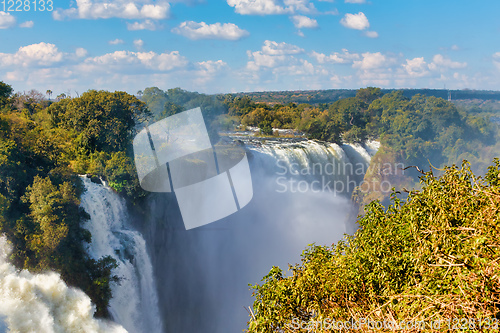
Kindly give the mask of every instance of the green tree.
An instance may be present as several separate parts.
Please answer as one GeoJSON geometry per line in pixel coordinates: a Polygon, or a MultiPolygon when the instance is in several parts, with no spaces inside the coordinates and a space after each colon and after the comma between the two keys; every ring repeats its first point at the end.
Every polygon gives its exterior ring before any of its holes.
{"type": "Polygon", "coordinates": [[[8,99],[11,97],[13,90],[13,88],[9,85],[5,83],[2,81],[0,81],[0,107],[2,107],[8,103],[8,99]]]}
{"type": "Polygon", "coordinates": [[[85,152],[104,151],[110,152],[115,151],[126,150],[134,134],[134,129],[137,124],[147,120],[150,114],[146,107],[146,105],[135,97],[124,92],[112,92],[91,90],[83,94],[78,98],[74,98],[70,100],[52,104],[47,110],[56,125],[79,133],[77,139],[78,144],[85,152]]]}

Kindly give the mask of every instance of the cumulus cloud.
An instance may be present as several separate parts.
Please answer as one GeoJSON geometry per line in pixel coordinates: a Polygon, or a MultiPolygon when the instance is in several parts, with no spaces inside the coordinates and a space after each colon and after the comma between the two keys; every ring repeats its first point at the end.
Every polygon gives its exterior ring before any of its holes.
{"type": "Polygon", "coordinates": [[[361,4],[366,3],[366,0],[345,0],[345,3],[350,3],[361,4]]]}
{"type": "Polygon", "coordinates": [[[32,28],[34,26],[34,22],[32,21],[27,21],[22,23],[18,26],[20,27],[23,28],[32,28]]]}
{"type": "Polygon", "coordinates": [[[182,23],[177,27],[172,29],[172,32],[186,37],[193,40],[202,39],[214,39],[237,40],[249,35],[248,31],[241,29],[236,25],[232,23],[225,23],[223,24],[219,23],[209,24],[202,22],[187,21],[182,23]]]}
{"type": "MultiPolygon", "coordinates": [[[[182,86],[188,89],[214,93],[219,91],[221,82],[225,83],[225,89],[230,90],[233,81],[221,78],[230,74],[229,68],[224,61],[215,59],[192,63],[177,51],[158,52],[136,51],[118,51],[90,57],[85,49],[77,47],[73,53],[64,53],[51,44],[42,44],[27,45],[15,53],[7,54],[0,53],[0,69],[3,69],[0,79],[25,85],[40,90],[49,85],[53,91],[68,91],[68,89],[83,91],[90,88],[135,91],[148,84],[161,85],[182,86]],[[213,84],[214,80],[218,80],[219,84],[213,84]]],[[[141,45],[140,41],[136,40],[135,45],[141,45]]]]}
{"type": "Polygon", "coordinates": [[[466,62],[460,63],[462,62],[456,62],[440,54],[436,54],[433,58],[433,63],[429,64],[429,68],[432,70],[445,69],[457,69],[464,68],[468,65],[467,64],[466,62]]]}
{"type": "Polygon", "coordinates": [[[5,11],[0,11],[0,29],[6,29],[12,27],[16,24],[16,20],[14,16],[13,16],[9,13],[3,12],[5,11]]]}
{"type": "Polygon", "coordinates": [[[186,58],[180,55],[178,51],[173,51],[169,53],[164,53],[158,54],[154,52],[143,52],[117,51],[116,52],[110,53],[100,56],[86,59],[81,67],[85,70],[91,70],[98,68],[115,71],[128,71],[147,69],[157,71],[168,71],[186,66],[188,62],[186,58]]]}
{"type": "Polygon", "coordinates": [[[217,77],[224,73],[229,69],[228,65],[224,61],[220,60],[215,61],[210,60],[204,61],[196,63],[196,69],[194,73],[194,77],[193,79],[197,85],[203,85],[210,81],[214,80],[217,77]]]}
{"type": "Polygon", "coordinates": [[[377,32],[375,31],[367,31],[363,34],[366,36],[370,38],[378,38],[379,36],[377,32]]]}
{"type": "Polygon", "coordinates": [[[493,54],[492,59],[493,57],[493,64],[494,64],[496,68],[500,70],[500,52],[495,52],[497,53],[493,54]]]}
{"type": "Polygon", "coordinates": [[[0,53],[0,65],[5,66],[21,66],[25,67],[33,65],[38,66],[49,66],[62,61],[63,59],[63,53],[59,51],[57,47],[53,44],[41,42],[37,44],[33,44],[19,48],[17,52],[12,54],[6,53],[0,53]]]}
{"type": "Polygon", "coordinates": [[[109,41],[107,42],[111,45],[125,44],[123,43],[125,42],[121,39],[118,39],[117,37],[117,39],[109,41]]]}
{"type": "Polygon", "coordinates": [[[53,12],[53,17],[55,20],[74,19],[107,19],[112,18],[135,19],[151,19],[158,20],[168,18],[170,13],[170,6],[168,2],[164,1],[158,1],[155,5],[148,0],[76,0],[76,6],[68,9],[58,9],[53,12]]]}
{"type": "Polygon", "coordinates": [[[75,55],[80,58],[87,56],[88,52],[86,49],[82,48],[77,48],[75,51],[75,55]]]}
{"type": "Polygon", "coordinates": [[[262,47],[262,51],[264,54],[271,55],[287,55],[303,53],[304,49],[294,45],[285,43],[286,42],[278,43],[274,41],[265,40],[264,43],[262,47]]]}
{"type": "Polygon", "coordinates": [[[214,73],[222,69],[223,68],[227,67],[227,63],[221,60],[214,61],[210,60],[206,61],[198,62],[197,65],[206,72],[209,73],[214,73]]]}
{"type": "Polygon", "coordinates": [[[341,19],[340,23],[344,26],[351,29],[362,30],[364,30],[370,27],[370,24],[367,18],[363,12],[359,12],[358,14],[352,14],[348,13],[341,19]]]}
{"type": "Polygon", "coordinates": [[[127,23],[127,29],[131,31],[142,30],[148,30],[153,31],[157,30],[161,28],[161,25],[151,20],[147,19],[146,20],[138,22],[138,21],[132,23],[128,22],[127,23]]]}
{"type": "Polygon", "coordinates": [[[139,50],[141,50],[144,44],[143,40],[139,39],[137,39],[133,41],[134,46],[139,50]]]}
{"type": "Polygon", "coordinates": [[[283,63],[287,58],[283,55],[279,56],[275,56],[263,53],[262,51],[250,52],[252,51],[246,51],[249,58],[249,62],[247,64],[247,68],[251,70],[257,70],[261,67],[266,67],[270,68],[275,67],[279,64],[283,63]]]}
{"type": "Polygon", "coordinates": [[[257,70],[261,67],[271,68],[276,67],[295,60],[292,56],[298,54],[305,52],[303,49],[297,46],[283,42],[281,44],[274,41],[265,40],[260,51],[250,52],[252,51],[246,51],[249,58],[249,62],[247,64],[247,69],[253,70],[257,70]]]}
{"type": "Polygon", "coordinates": [[[342,64],[351,63],[355,60],[361,59],[360,58],[359,54],[353,53],[348,53],[350,52],[346,49],[342,49],[342,52],[335,52],[329,55],[326,55],[322,53],[314,52],[316,51],[311,52],[310,56],[314,58],[317,62],[321,64],[330,62],[333,63],[342,64]]]}
{"type": "Polygon", "coordinates": [[[410,59],[406,59],[406,64],[403,64],[402,66],[406,72],[411,77],[421,77],[426,75],[429,73],[428,69],[428,65],[425,61],[423,57],[417,57],[419,58],[410,59]]]}
{"type": "Polygon", "coordinates": [[[295,27],[299,29],[304,28],[317,28],[318,24],[316,20],[302,15],[295,15],[290,18],[292,21],[295,27]]]}
{"type": "Polygon", "coordinates": [[[373,53],[367,52],[362,54],[362,59],[358,61],[354,61],[352,67],[354,68],[358,68],[364,70],[370,70],[380,68],[386,65],[388,60],[386,56],[379,52],[373,53]]]}
{"type": "Polygon", "coordinates": [[[262,15],[285,14],[292,14],[300,12],[305,13],[316,11],[314,5],[308,0],[236,0],[227,0],[228,5],[235,8],[235,12],[244,15],[262,15]]]}

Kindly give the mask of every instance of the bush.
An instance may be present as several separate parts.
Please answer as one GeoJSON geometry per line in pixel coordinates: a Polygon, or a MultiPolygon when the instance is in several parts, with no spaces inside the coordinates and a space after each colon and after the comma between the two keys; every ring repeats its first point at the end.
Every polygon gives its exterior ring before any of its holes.
{"type": "MultiPolygon", "coordinates": [[[[314,245],[303,251],[301,264],[289,267],[290,273],[287,277],[280,268],[274,267],[263,280],[263,284],[254,286],[254,312],[248,326],[248,332],[307,332],[312,328],[295,329],[294,323],[318,323],[327,319],[339,321],[357,320],[363,318],[380,321],[424,320],[428,322],[442,320],[441,330],[447,330],[449,322],[454,323],[453,318],[470,318],[477,325],[484,318],[483,327],[488,328],[487,321],[500,316],[500,253],[498,245],[500,208],[500,189],[499,185],[500,163],[497,159],[484,179],[474,177],[466,161],[460,169],[454,166],[446,169],[443,175],[437,179],[430,171],[421,178],[422,191],[412,191],[404,202],[393,193],[391,206],[386,210],[378,201],[366,206],[366,215],[358,220],[361,227],[354,236],[349,236],[331,247],[314,245]]],[[[327,332],[319,329],[314,332],[327,332]]]]}

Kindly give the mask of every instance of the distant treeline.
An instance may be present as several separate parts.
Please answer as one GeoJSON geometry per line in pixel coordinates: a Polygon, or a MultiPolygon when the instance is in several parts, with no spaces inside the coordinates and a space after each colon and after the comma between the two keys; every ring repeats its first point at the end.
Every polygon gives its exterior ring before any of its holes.
{"type": "MultiPolygon", "coordinates": [[[[351,89],[329,89],[331,90],[291,91],[258,92],[242,93],[235,93],[234,96],[238,97],[247,96],[256,102],[274,104],[301,103],[317,104],[324,103],[330,103],[344,98],[355,97],[357,90],[351,89]]],[[[474,99],[483,100],[500,100],[500,91],[472,90],[464,89],[466,90],[427,89],[401,89],[402,92],[405,97],[411,98],[415,95],[419,94],[447,99],[450,93],[452,100],[470,100],[474,99]]],[[[390,93],[399,89],[380,89],[383,94],[390,93]]]]}

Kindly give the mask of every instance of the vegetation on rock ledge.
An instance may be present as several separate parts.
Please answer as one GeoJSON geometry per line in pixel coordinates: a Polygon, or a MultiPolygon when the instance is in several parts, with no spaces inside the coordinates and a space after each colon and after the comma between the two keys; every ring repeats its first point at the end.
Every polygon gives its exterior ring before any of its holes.
{"type": "MultiPolygon", "coordinates": [[[[459,168],[454,166],[446,169],[441,177],[434,176],[432,170],[421,177],[422,191],[412,191],[404,202],[394,192],[392,196],[392,205],[387,209],[375,201],[366,207],[366,215],[358,221],[361,227],[354,236],[350,236],[330,247],[312,245],[302,253],[302,263],[291,267],[288,276],[279,267],[274,267],[260,285],[253,286],[255,299],[253,316],[249,322],[248,331],[253,333],[286,332],[310,332],[313,326],[326,320],[346,321],[369,318],[373,321],[396,321],[423,320],[428,322],[441,320],[441,330],[446,331],[455,318],[470,318],[467,325],[474,321],[476,327],[467,326],[465,330],[477,331],[481,322],[483,328],[493,328],[493,321],[500,317],[500,245],[498,241],[500,232],[500,162],[496,158],[483,179],[474,176],[467,161],[459,168]],[[300,322],[304,329],[296,329],[300,322]]],[[[316,326],[314,332],[328,332],[316,326]]]]}

